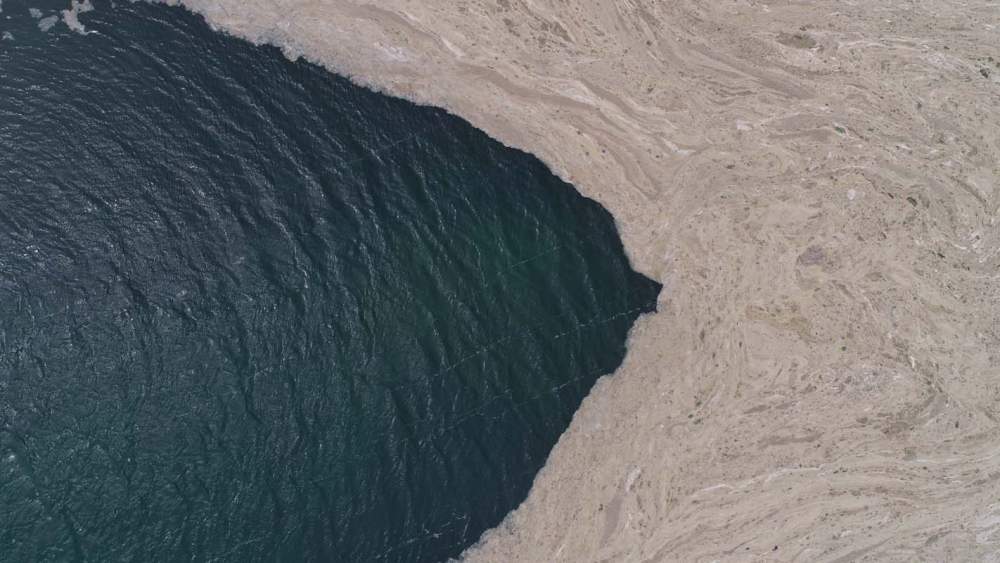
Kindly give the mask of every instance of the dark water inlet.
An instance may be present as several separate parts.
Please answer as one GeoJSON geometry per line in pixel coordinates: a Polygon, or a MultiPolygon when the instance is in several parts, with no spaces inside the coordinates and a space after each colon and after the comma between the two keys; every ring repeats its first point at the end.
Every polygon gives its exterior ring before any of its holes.
{"type": "Polygon", "coordinates": [[[596,379],[621,364],[627,332],[639,314],[653,310],[659,285],[630,270],[611,216],[525,153],[503,147],[455,116],[366,91],[311,64],[287,61],[275,48],[259,47],[211,31],[201,18],[169,6],[95,1],[96,10],[80,18],[93,35],[73,34],[62,23],[43,33],[29,6],[49,16],[69,2],[4,0],[0,28],[14,37],[0,42],[0,556],[4,563],[82,561],[438,562],[456,556],[524,499],[538,470],[596,379]]]}

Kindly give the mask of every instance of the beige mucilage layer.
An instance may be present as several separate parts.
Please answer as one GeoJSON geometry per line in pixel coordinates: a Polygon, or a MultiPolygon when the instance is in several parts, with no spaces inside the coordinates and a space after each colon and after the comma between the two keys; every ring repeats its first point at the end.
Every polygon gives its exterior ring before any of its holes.
{"type": "Polygon", "coordinates": [[[470,562],[879,561],[1000,561],[998,398],[1000,387],[1000,150],[1000,7],[986,1],[854,2],[461,0],[183,0],[216,27],[257,42],[273,43],[381,91],[449,109],[506,144],[529,151],[614,214],[634,267],[665,284],[657,312],[636,324],[622,369],[597,384],[555,449],[524,504],[462,557],[470,562]]]}

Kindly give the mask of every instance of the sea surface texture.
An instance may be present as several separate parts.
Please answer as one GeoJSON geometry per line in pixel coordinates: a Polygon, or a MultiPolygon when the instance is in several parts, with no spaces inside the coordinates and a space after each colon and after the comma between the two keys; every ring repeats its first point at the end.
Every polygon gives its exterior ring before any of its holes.
{"type": "Polygon", "coordinates": [[[627,333],[639,314],[653,310],[661,286],[630,270],[611,216],[525,153],[503,147],[455,116],[370,92],[308,63],[288,61],[276,48],[258,47],[213,31],[198,16],[168,6],[94,1],[95,11],[79,16],[89,34],[42,22],[70,3],[4,1],[0,18],[0,77],[0,559],[4,562],[440,562],[456,556],[524,499],[535,475],[594,382],[622,362],[627,333]]]}

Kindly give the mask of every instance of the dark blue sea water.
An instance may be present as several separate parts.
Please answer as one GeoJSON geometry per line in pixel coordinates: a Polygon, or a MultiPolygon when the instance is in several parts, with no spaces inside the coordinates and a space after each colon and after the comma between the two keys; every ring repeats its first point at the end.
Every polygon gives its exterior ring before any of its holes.
{"type": "MultiPolygon", "coordinates": [[[[175,7],[94,0],[97,10],[80,17],[93,35],[74,34],[61,23],[44,33],[23,1],[3,0],[0,28],[14,37],[0,42],[0,558],[1,562],[439,562],[456,556],[524,499],[534,477],[597,377],[615,370],[623,358],[626,335],[639,313],[653,310],[660,286],[630,270],[611,217],[528,155],[503,147],[456,117],[364,90],[313,65],[211,31],[200,18],[175,7]]],[[[70,2],[37,0],[46,17],[70,2]]]]}

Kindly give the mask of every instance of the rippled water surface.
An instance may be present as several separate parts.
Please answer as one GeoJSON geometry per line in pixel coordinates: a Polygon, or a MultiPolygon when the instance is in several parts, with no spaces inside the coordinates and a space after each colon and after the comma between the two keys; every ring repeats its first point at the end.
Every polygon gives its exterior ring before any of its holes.
{"type": "Polygon", "coordinates": [[[38,22],[70,3],[3,1],[0,29],[12,38],[0,41],[0,560],[7,563],[55,561],[134,562],[438,562],[457,555],[523,500],[537,471],[595,380],[620,365],[627,332],[639,314],[653,309],[659,286],[630,270],[609,213],[556,178],[532,156],[503,147],[454,116],[363,90],[310,64],[289,62],[274,48],[258,47],[211,31],[200,18],[170,6],[102,1],[80,19],[93,34],[79,35],[60,23],[43,32],[38,22]]]}

